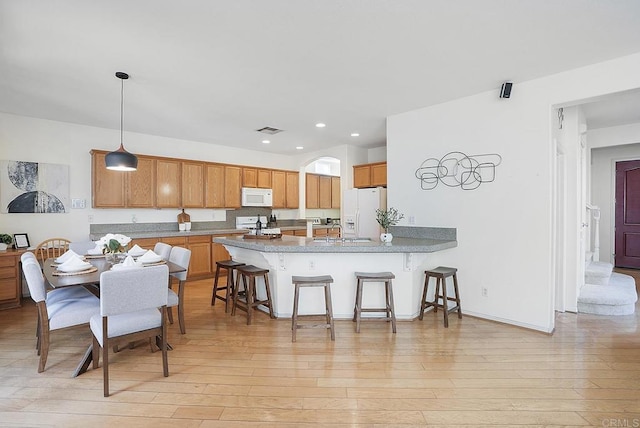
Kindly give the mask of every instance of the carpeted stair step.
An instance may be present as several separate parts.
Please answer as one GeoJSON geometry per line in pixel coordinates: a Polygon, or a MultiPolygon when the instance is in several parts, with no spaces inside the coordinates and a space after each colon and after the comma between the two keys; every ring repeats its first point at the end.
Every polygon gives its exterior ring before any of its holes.
{"type": "Polygon", "coordinates": [[[632,276],[616,273],[611,273],[610,280],[606,285],[586,284],[582,287],[578,299],[578,312],[602,315],[629,315],[634,313],[637,296],[635,281],[632,276]]]}
{"type": "Polygon", "coordinates": [[[586,265],[585,270],[585,284],[598,285],[605,285],[609,284],[609,279],[612,273],[613,267],[612,263],[602,262],[591,262],[586,265]]]}

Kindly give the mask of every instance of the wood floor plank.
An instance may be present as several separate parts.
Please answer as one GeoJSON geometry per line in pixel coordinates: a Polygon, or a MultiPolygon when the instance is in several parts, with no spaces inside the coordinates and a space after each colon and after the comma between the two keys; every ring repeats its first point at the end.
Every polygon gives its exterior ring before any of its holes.
{"type": "Polygon", "coordinates": [[[333,428],[428,427],[536,427],[633,426],[634,421],[640,422],[640,316],[606,317],[584,314],[557,314],[556,331],[551,335],[465,316],[444,329],[441,316],[426,315],[424,321],[401,321],[395,336],[384,323],[366,323],[358,335],[351,320],[336,320],[336,342],[322,335],[302,336],[292,344],[289,320],[271,320],[265,313],[257,313],[251,326],[246,326],[246,317],[225,315],[223,305],[210,306],[211,280],[189,282],[185,296],[187,335],[180,334],[177,323],[170,326],[169,378],[162,377],[161,355],[144,344],[111,355],[111,397],[102,397],[102,370],[90,370],[75,379],[70,376],[92,337],[87,327],[75,327],[53,333],[46,371],[37,374],[38,357],[35,351],[35,305],[26,299],[22,308],[0,311],[0,426],[63,426],[67,427],[104,426],[233,428],[238,427],[306,427],[329,426],[333,428]]]}

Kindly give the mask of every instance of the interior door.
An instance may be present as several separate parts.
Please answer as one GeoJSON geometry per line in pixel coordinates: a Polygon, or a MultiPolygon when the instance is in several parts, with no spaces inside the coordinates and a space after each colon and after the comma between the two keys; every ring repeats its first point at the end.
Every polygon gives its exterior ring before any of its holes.
{"type": "Polygon", "coordinates": [[[640,160],[626,161],[616,162],[616,188],[615,211],[615,267],[640,268],[640,160]]]}

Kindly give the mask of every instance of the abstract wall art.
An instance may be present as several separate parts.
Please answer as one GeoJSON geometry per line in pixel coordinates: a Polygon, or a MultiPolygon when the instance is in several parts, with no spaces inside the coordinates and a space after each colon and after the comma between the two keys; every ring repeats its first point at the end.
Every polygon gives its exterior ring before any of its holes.
{"type": "Polygon", "coordinates": [[[478,188],[481,184],[485,183],[494,182],[496,175],[496,168],[502,161],[502,157],[498,154],[493,153],[485,154],[467,155],[458,151],[454,151],[444,155],[441,159],[433,158],[429,158],[424,161],[415,172],[415,176],[420,182],[421,190],[431,190],[436,188],[439,182],[448,187],[458,187],[464,190],[473,190],[478,188]]]}
{"type": "Polygon", "coordinates": [[[63,213],[67,212],[70,200],[69,179],[69,166],[65,165],[19,161],[11,161],[1,160],[0,165],[0,212],[5,213],[63,213]]]}

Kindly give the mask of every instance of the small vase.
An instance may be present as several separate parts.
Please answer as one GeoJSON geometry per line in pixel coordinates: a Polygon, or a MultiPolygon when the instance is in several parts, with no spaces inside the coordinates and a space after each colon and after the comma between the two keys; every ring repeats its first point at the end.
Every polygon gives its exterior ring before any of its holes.
{"type": "Polygon", "coordinates": [[[382,233],[380,236],[380,238],[381,242],[388,243],[392,242],[393,236],[391,233],[382,233]]]}
{"type": "Polygon", "coordinates": [[[0,251],[4,251],[7,250],[8,246],[8,245],[4,243],[0,243],[0,251]]]}

